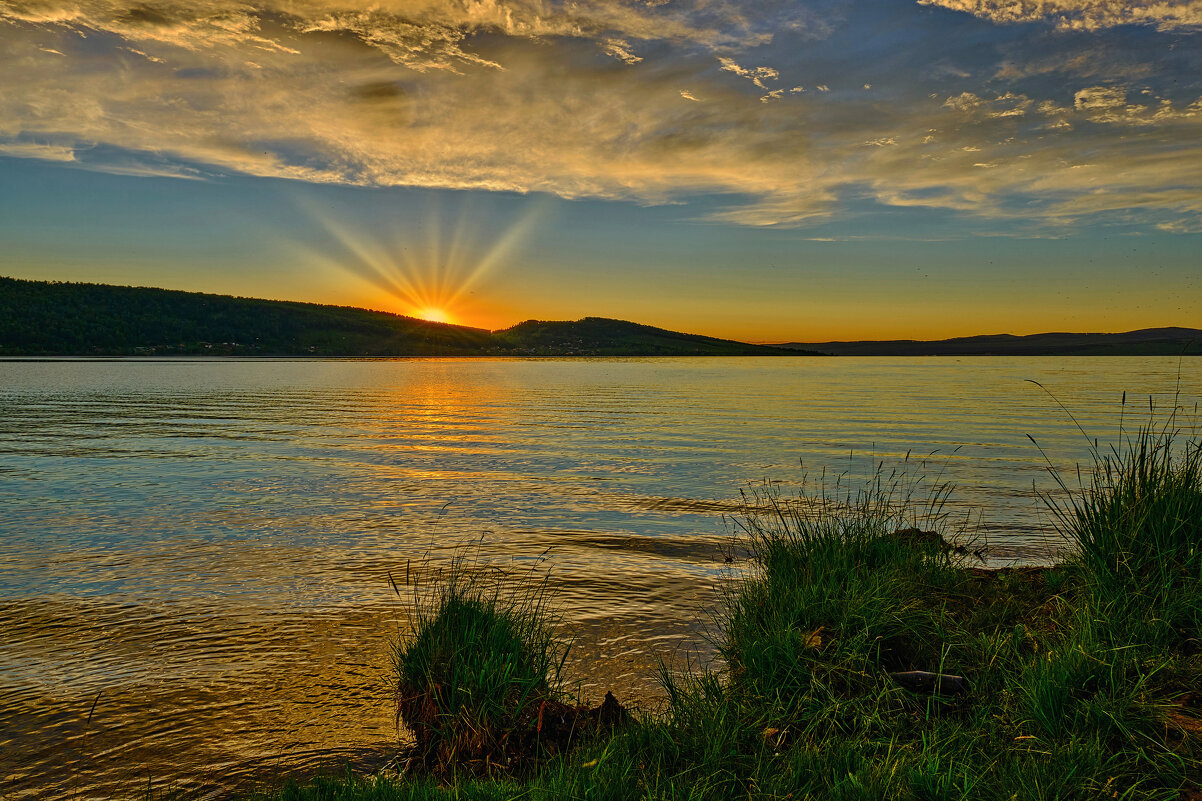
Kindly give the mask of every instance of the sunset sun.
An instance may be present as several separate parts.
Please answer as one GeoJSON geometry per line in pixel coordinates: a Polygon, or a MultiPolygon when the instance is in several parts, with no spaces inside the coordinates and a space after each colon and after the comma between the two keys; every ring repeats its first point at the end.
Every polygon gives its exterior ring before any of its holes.
{"type": "Polygon", "coordinates": [[[451,317],[445,309],[437,307],[424,307],[414,311],[414,316],[425,321],[441,323],[447,323],[451,322],[451,317]]]}

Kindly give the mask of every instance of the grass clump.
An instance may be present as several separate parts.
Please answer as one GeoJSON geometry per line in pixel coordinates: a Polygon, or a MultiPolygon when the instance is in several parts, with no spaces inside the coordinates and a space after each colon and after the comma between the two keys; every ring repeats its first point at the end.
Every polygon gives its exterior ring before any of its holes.
{"type": "Polygon", "coordinates": [[[567,651],[553,639],[544,582],[524,594],[504,593],[498,582],[471,568],[461,555],[428,595],[417,599],[413,634],[396,648],[398,719],[406,724],[416,739],[415,761],[429,771],[445,775],[464,768],[482,774],[521,771],[531,757],[539,755],[542,718],[547,702],[557,702],[560,670],[567,651]]]}
{"type": "Polygon", "coordinates": [[[1074,541],[1086,581],[1090,608],[1109,639],[1118,644],[1141,644],[1180,648],[1195,652],[1202,650],[1202,441],[1184,441],[1167,431],[1143,428],[1119,449],[1096,455],[1090,483],[1063,503],[1055,505],[1062,527],[1074,541]]]}

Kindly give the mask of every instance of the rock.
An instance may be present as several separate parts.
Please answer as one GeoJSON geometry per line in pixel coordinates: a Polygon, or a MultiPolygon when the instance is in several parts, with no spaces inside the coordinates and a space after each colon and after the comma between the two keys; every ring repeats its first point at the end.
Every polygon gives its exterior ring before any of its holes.
{"type": "MultiPolygon", "coordinates": [[[[948,552],[963,556],[971,553],[968,549],[945,540],[938,532],[931,530],[924,530],[914,527],[897,530],[887,537],[897,542],[917,547],[924,547],[936,550],[942,553],[948,552]]],[[[974,555],[983,560],[983,555],[978,551],[972,551],[974,555]]]]}
{"type": "Polygon", "coordinates": [[[567,704],[553,700],[545,700],[539,705],[533,733],[542,748],[557,751],[564,750],[581,737],[611,732],[627,722],[631,716],[611,693],[607,692],[605,700],[595,708],[567,704]]]}
{"type": "Polygon", "coordinates": [[[514,714],[490,726],[477,721],[459,720],[452,726],[447,726],[435,697],[439,689],[436,684],[425,693],[399,698],[398,716],[414,734],[416,745],[408,760],[408,770],[417,773],[424,772],[439,776],[453,776],[458,769],[481,775],[520,775],[544,759],[562,753],[584,741],[611,734],[631,720],[631,715],[610,692],[596,708],[566,703],[553,698],[532,699],[514,714]]]}
{"type": "Polygon", "coordinates": [[[610,732],[628,723],[631,718],[630,714],[617,700],[611,692],[607,692],[603,702],[595,709],[589,710],[588,714],[593,720],[599,732],[610,732]]]}

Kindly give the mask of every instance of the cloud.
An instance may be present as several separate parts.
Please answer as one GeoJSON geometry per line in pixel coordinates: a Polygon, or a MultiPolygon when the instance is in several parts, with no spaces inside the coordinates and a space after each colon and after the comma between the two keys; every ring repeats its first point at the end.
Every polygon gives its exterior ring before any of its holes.
{"type": "Polygon", "coordinates": [[[311,0],[249,5],[217,0],[139,5],[102,0],[0,0],[0,71],[22,77],[0,91],[0,155],[63,161],[91,170],[195,178],[228,173],[347,185],[499,190],[668,204],[706,194],[711,219],[753,226],[805,225],[863,204],[935,209],[982,221],[1029,220],[1032,226],[1070,225],[1090,215],[1122,214],[1181,231],[1202,209],[1202,89],[1188,83],[1170,87],[1072,73],[1020,68],[1014,51],[996,53],[1015,77],[1006,80],[998,63],[966,69],[932,60],[923,47],[906,48],[906,66],[885,70],[856,50],[833,42],[822,60],[796,46],[815,24],[787,0],[682,0],[652,3],[627,0],[388,0],[358,8],[311,0]],[[873,91],[835,91],[811,79],[816,64],[842,87],[873,86],[873,91]]]}
{"type": "Polygon", "coordinates": [[[611,38],[603,41],[603,52],[608,55],[617,59],[629,65],[636,64],[644,60],[643,58],[633,53],[628,43],[620,39],[611,38]]]}
{"type": "MultiPolygon", "coordinates": [[[[1073,109],[1076,117],[1098,124],[1141,126],[1164,125],[1170,123],[1191,121],[1202,118],[1202,97],[1185,107],[1175,106],[1169,99],[1160,99],[1154,104],[1128,103],[1128,89],[1117,86],[1092,86],[1079,89],[1073,96],[1073,109]]],[[[1048,104],[1039,108],[1050,116],[1065,118],[1068,110],[1048,104]]]]}
{"type": "Polygon", "coordinates": [[[276,0],[252,5],[226,0],[163,0],[142,4],[105,0],[0,0],[0,21],[73,30],[82,35],[109,33],[132,43],[165,45],[192,50],[230,48],[297,54],[298,34],[323,33],[349,38],[382,52],[395,62],[417,70],[458,69],[473,65],[497,66],[495,62],[470,48],[470,39],[482,33],[529,39],[567,37],[604,41],[605,52],[623,59],[632,55],[629,40],[685,42],[710,47],[734,47],[769,43],[775,34],[774,25],[800,26],[804,13],[799,10],[767,20],[758,19],[754,9],[730,0],[700,0],[670,4],[591,0],[563,4],[539,0],[387,0],[367,6],[314,0],[276,0]]]}
{"type": "Polygon", "coordinates": [[[1016,117],[1024,116],[1032,104],[1032,100],[1024,95],[1007,92],[996,97],[990,105],[990,116],[995,118],[1016,117]]]}
{"type": "Polygon", "coordinates": [[[764,80],[776,80],[779,76],[779,72],[775,69],[765,66],[750,68],[741,67],[733,59],[726,57],[718,57],[719,61],[722,65],[721,69],[751,80],[758,88],[767,89],[764,80]]]}
{"type": "Polygon", "coordinates": [[[1105,112],[1110,112],[1117,108],[1125,107],[1126,93],[1124,89],[1117,87],[1110,87],[1098,86],[1085,88],[1076,92],[1074,96],[1074,107],[1077,111],[1092,112],[1100,111],[1105,112]]]}
{"type": "Polygon", "coordinates": [[[1197,216],[1190,218],[1175,219],[1156,224],[1157,229],[1165,232],[1179,234],[1202,234],[1202,216],[1197,216]]]}
{"type": "Polygon", "coordinates": [[[958,112],[969,115],[981,113],[990,118],[1020,117],[1025,115],[1031,106],[1033,101],[1025,95],[1009,92],[995,96],[987,100],[967,90],[956,95],[947,97],[943,103],[943,107],[958,112]]]}
{"type": "Polygon", "coordinates": [[[977,95],[971,92],[965,91],[953,97],[949,97],[943,102],[944,107],[960,111],[971,111],[979,107],[982,101],[977,95]]]}
{"type": "Polygon", "coordinates": [[[725,72],[731,72],[750,81],[758,88],[765,92],[760,98],[761,103],[768,103],[782,98],[786,90],[782,88],[772,88],[767,85],[766,81],[776,81],[781,76],[777,69],[766,66],[762,66],[751,68],[742,67],[731,58],[719,56],[718,60],[722,64],[721,70],[725,72]]]}
{"type": "Polygon", "coordinates": [[[30,142],[13,141],[0,141],[0,155],[17,158],[25,158],[61,162],[72,162],[76,160],[74,148],[67,146],[30,142]]]}
{"type": "Polygon", "coordinates": [[[1074,42],[1072,47],[1064,49],[1039,48],[1037,42],[1034,47],[1015,47],[1016,52],[1004,58],[993,77],[1002,81],[1018,81],[1039,76],[1070,76],[1077,79],[1088,79],[1133,80],[1154,75],[1159,71],[1157,65],[1146,60],[1140,59],[1120,48],[1110,47],[1090,39],[1088,46],[1081,46],[1080,40],[1074,42]]]}
{"type": "Polygon", "coordinates": [[[1124,25],[1146,25],[1162,30],[1183,29],[1194,29],[1202,27],[1202,1],[1198,0],[917,0],[920,5],[937,6],[967,13],[1001,24],[1043,21],[1050,21],[1060,28],[1092,31],[1124,25]]]}

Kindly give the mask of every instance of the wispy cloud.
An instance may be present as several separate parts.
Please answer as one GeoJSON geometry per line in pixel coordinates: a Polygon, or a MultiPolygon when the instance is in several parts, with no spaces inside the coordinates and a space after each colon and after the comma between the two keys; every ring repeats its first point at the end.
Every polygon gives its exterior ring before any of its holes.
{"type": "MultiPolygon", "coordinates": [[[[822,63],[797,45],[821,49],[817,34],[838,36],[837,25],[785,0],[681,0],[664,4],[623,0],[391,0],[358,9],[315,0],[248,5],[218,0],[131,5],[110,0],[0,0],[0,71],[21,77],[0,91],[0,155],[56,160],[114,172],[191,177],[222,171],[311,182],[495,190],[666,203],[701,195],[728,201],[711,219],[756,226],[804,225],[851,208],[849,197],[884,206],[940,209],[984,221],[1027,219],[1037,226],[1071,225],[1087,216],[1122,212],[1168,230],[1185,230],[1202,209],[1202,92],[1195,76],[1169,86],[1130,76],[1155,75],[1134,51],[1113,59],[1126,65],[1120,73],[1104,73],[1077,52],[1023,54],[1016,44],[977,63],[951,63],[911,46],[906,69],[887,69],[833,39],[822,63]]],[[[1054,21],[1071,3],[1018,4],[1013,20],[1036,12],[1054,21]]],[[[986,3],[960,9],[1004,22],[986,3]]],[[[1104,4],[1081,4],[1097,17],[1104,4]]]]}
{"type": "Polygon", "coordinates": [[[1202,28],[1202,2],[1193,0],[917,0],[922,5],[935,5],[972,14],[999,23],[1014,23],[1048,20],[1065,29],[1095,30],[1123,25],[1148,25],[1161,29],[1202,28]]]}
{"type": "Polygon", "coordinates": [[[26,158],[62,162],[71,162],[76,160],[74,148],[66,146],[40,143],[16,141],[0,141],[0,155],[18,158],[26,158]]]}
{"type": "Polygon", "coordinates": [[[637,64],[644,59],[637,55],[631,50],[631,46],[626,41],[619,39],[612,38],[604,41],[602,48],[606,54],[619,60],[629,65],[637,64]]]}

